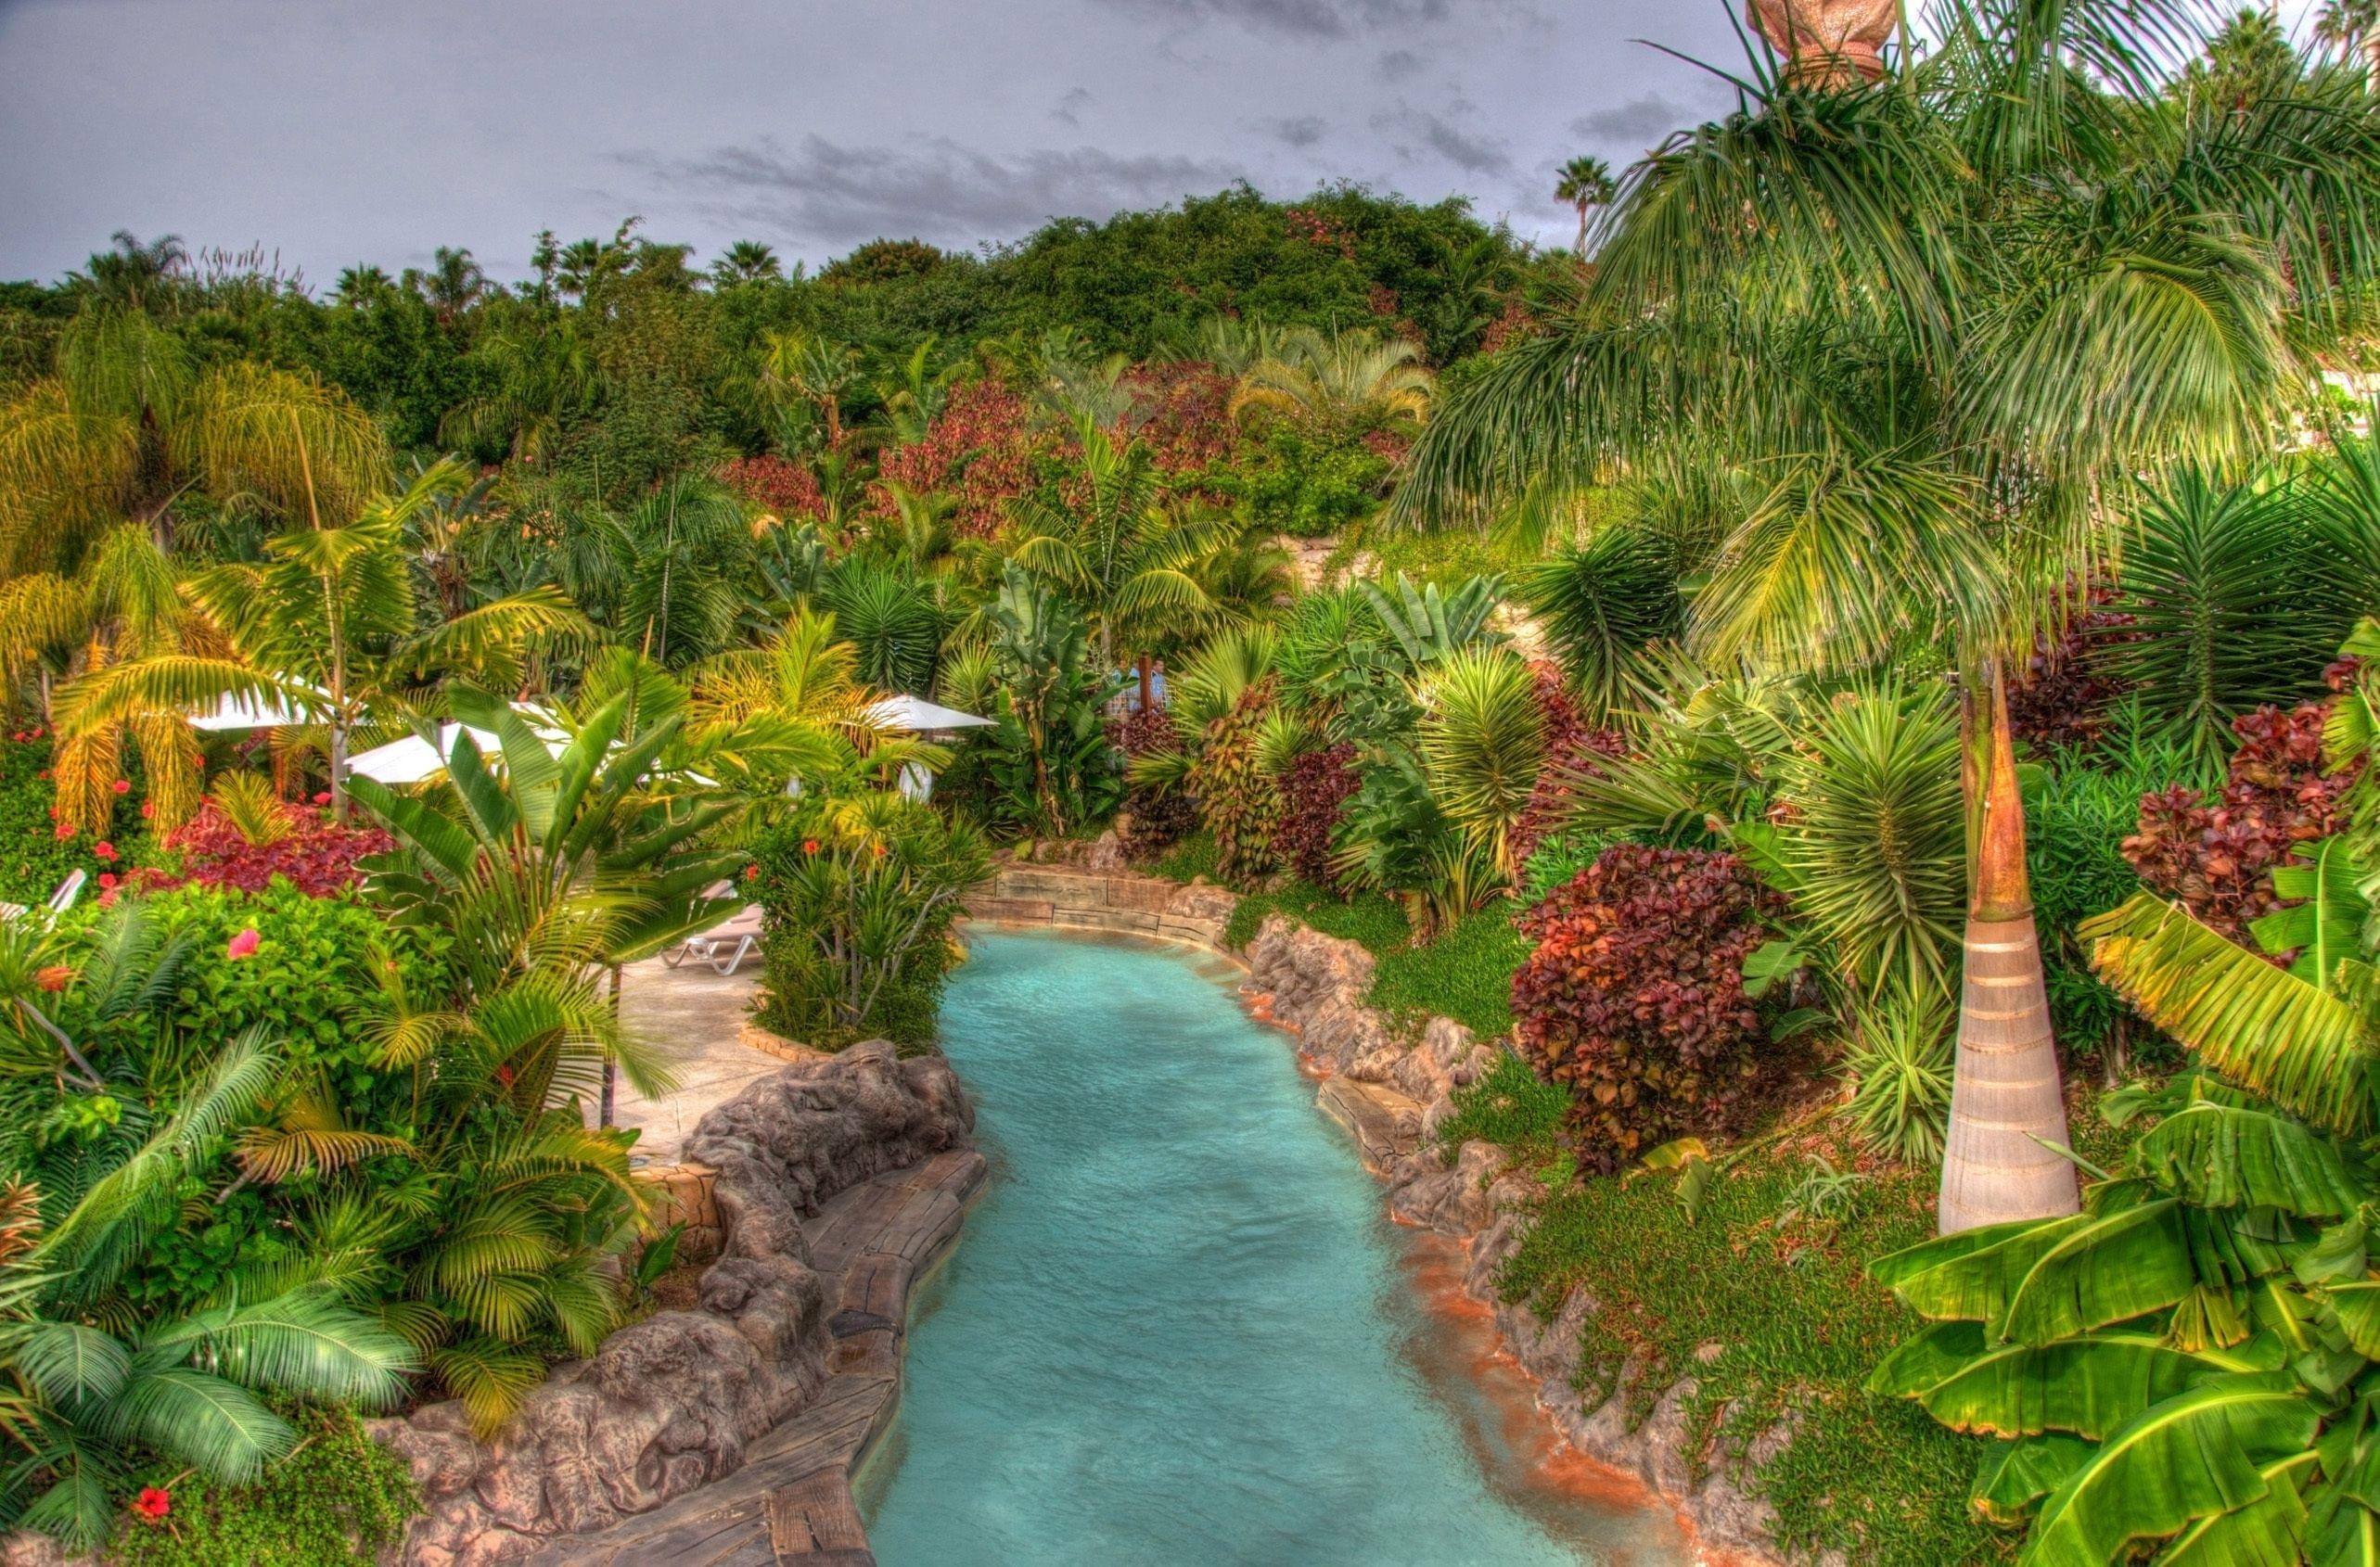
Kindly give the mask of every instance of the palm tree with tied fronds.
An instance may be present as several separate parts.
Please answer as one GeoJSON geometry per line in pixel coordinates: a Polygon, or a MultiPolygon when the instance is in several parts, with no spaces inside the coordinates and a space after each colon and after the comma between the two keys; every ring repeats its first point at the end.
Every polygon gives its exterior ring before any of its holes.
{"type": "Polygon", "coordinates": [[[1308,326],[1281,333],[1267,355],[1248,368],[1229,404],[1234,415],[1245,420],[1270,416],[1283,418],[1325,444],[1376,432],[1408,434],[1418,430],[1427,416],[1437,383],[1416,345],[1402,338],[1385,338],[1367,331],[1324,333],[1308,326]]]}
{"type": "Polygon", "coordinates": [[[242,362],[202,370],[178,338],[136,309],[96,302],[80,312],[60,338],[54,370],[0,410],[0,569],[73,568],[89,544],[110,526],[129,518],[149,528],[161,549],[171,546],[173,503],[193,491],[298,517],[324,511],[342,518],[374,489],[387,461],[384,437],[367,414],[339,391],[303,374],[242,362]]]}
{"type": "Polygon", "coordinates": [[[1848,673],[1924,643],[1956,650],[1968,873],[1964,1000],[1939,1217],[1944,1229],[2075,1211],[2059,1078],[2036,935],[2006,694],[2010,668],[2069,607],[2068,586],[2111,558],[2127,528],[2139,474],[2182,457],[2217,462],[2260,451],[2310,374],[2306,350],[2347,332],[2380,265],[2380,116],[2353,84],[2305,83],[2239,115],[2169,102],[2172,70],[2204,45],[2194,10],[2176,0],[2035,7],[2006,0],[1936,0],[1924,31],[1942,43],[1904,74],[1874,85],[1798,85],[1755,62],[1752,111],[1675,136],[1631,172],[1580,307],[1563,331],[1511,350],[1432,421],[1397,508],[1404,521],[1490,520],[1505,500],[1668,467],[1751,499],[1718,515],[1686,636],[1708,663],[1848,673]]]}
{"type": "Polygon", "coordinates": [[[1605,159],[1583,155],[1570,159],[1561,169],[1554,195],[1558,202],[1574,208],[1580,220],[1576,253],[1584,260],[1590,211],[1608,206],[1618,196],[1618,186],[1605,159]]]}

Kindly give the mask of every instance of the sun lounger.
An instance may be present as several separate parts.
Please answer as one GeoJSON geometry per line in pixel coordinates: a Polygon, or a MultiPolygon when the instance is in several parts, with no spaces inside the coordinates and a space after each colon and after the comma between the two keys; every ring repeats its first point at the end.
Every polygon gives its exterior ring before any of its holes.
{"type": "Polygon", "coordinates": [[[663,954],[664,965],[674,970],[689,961],[708,965],[723,976],[732,976],[744,960],[757,948],[761,934],[762,911],[759,905],[749,906],[724,924],[698,936],[688,938],[675,950],[663,954]]]}
{"type": "MultiPolygon", "coordinates": [[[[70,873],[60,884],[42,909],[40,919],[44,925],[52,923],[72,906],[88,879],[85,872],[79,869],[70,873]]],[[[34,911],[22,905],[0,902],[0,920],[13,921],[30,916],[34,911]]]]}

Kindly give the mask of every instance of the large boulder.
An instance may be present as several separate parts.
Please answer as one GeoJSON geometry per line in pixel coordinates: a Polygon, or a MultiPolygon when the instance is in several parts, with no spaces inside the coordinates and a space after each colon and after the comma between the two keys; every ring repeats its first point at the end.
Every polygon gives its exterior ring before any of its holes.
{"type": "Polygon", "coordinates": [[[812,1265],[801,1221],[849,1186],[966,1143],[973,1115],[948,1064],[936,1055],[902,1061],[889,1042],[874,1041],[762,1077],[702,1118],[686,1145],[687,1156],[716,1170],[715,1196],[725,1231],[721,1258],[702,1275],[697,1310],[659,1312],[610,1336],[589,1360],[559,1366],[493,1442],[475,1441],[461,1404],[449,1400],[373,1426],[374,1435],[407,1460],[428,1507],[409,1534],[401,1559],[411,1567],[476,1567],[531,1556],[552,1535],[600,1530],[741,1469],[754,1442],[814,1399],[829,1376],[831,1291],[812,1265]]]}

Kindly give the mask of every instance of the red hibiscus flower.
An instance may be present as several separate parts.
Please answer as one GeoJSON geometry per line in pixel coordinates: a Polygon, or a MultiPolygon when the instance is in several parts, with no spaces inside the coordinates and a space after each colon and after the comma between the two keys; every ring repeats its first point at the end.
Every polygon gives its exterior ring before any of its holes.
{"type": "Polygon", "coordinates": [[[128,780],[120,778],[111,783],[111,791],[120,796],[130,793],[131,785],[128,780]]]}
{"type": "Polygon", "coordinates": [[[152,1524],[161,1521],[171,1512],[172,1499],[168,1491],[156,1487],[143,1487],[133,1505],[134,1511],[145,1521],[152,1524]]]}
{"type": "Polygon", "coordinates": [[[813,856],[819,852],[820,847],[818,840],[813,839],[805,839],[802,847],[804,854],[813,856]]]}
{"type": "Polygon", "coordinates": [[[103,889],[112,888],[118,885],[118,877],[112,873],[102,873],[97,879],[97,885],[103,889]]]}
{"type": "Polygon", "coordinates": [[[103,840],[94,846],[93,854],[101,860],[111,861],[117,858],[117,852],[110,842],[103,840]]]}
{"type": "Polygon", "coordinates": [[[226,949],[227,960],[237,961],[252,957],[257,951],[261,943],[260,934],[253,926],[242,930],[229,940],[226,949]]]}
{"type": "Polygon", "coordinates": [[[70,823],[60,821],[58,824],[54,834],[58,840],[63,841],[73,836],[75,830],[70,823]]]}
{"type": "Polygon", "coordinates": [[[155,805],[153,801],[144,801],[140,809],[140,815],[145,819],[154,818],[155,810],[155,805]]]}

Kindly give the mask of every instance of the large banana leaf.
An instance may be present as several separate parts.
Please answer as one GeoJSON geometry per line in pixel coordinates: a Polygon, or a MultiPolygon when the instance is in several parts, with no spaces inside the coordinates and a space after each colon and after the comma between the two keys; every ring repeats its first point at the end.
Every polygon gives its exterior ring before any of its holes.
{"type": "Polygon", "coordinates": [[[1871,1270],[1921,1317],[1984,1322],[1988,1337],[2036,1345],[2175,1305],[2198,1281],[2178,1202],[2160,1197],[2045,1221],[2026,1221],[1966,1233],[1987,1239],[1962,1249],[1948,1238],[1880,1260],[1871,1270]]]}
{"type": "Polygon", "coordinates": [[[2234,1510],[2207,1517],[2180,1535],[2155,1561],[2155,1567],[2297,1567],[2309,1519],[2301,1490],[2312,1478],[2317,1457],[2310,1451],[2282,1458],[2261,1468],[2267,1489],[2263,1497],[2234,1510]]]}
{"type": "Polygon", "coordinates": [[[2293,1119],[2270,1113],[2200,1101],[2168,1117],[2140,1140],[2131,1154],[2137,1168],[2158,1186],[2195,1206],[2217,1208],[2269,1206],[2308,1218],[2335,1219],[2355,1212],[2362,1200],[2362,1187],[2352,1178],[2336,1146],[2293,1119]]]}
{"type": "Polygon", "coordinates": [[[2256,1370],[2247,1360],[2218,1352],[2193,1355],[2172,1346],[2162,1335],[2136,1332],[2087,1336],[2040,1346],[1990,1342],[1981,1327],[1969,1321],[1938,1323],[1888,1356],[1870,1378],[1870,1392],[1916,1399],[1939,1422],[1964,1433],[2017,1438],[2059,1431],[2099,1441],[2145,1409],[2209,1378],[2256,1370]]]}
{"type": "Polygon", "coordinates": [[[2305,860],[2276,867],[2270,874],[2273,890],[2281,898],[2299,901],[2253,921],[2249,930],[2267,953],[2297,952],[2290,969],[2299,979],[2334,994],[2351,993],[2352,987],[2342,983],[2341,965],[2352,964],[2355,976],[2368,981],[2373,969],[2361,937],[2374,910],[2359,887],[2365,872],[2344,839],[2333,838],[2299,851],[2305,860]]]}
{"type": "Polygon", "coordinates": [[[2153,1023],[2193,1050],[2226,1077],[2273,1099],[2290,1112],[2343,1136],[2361,1133],[2372,1124],[2372,1028],[2365,1012],[2225,939],[2178,908],[2144,893],[2078,927],[2095,972],[2153,1023]]]}
{"type": "Polygon", "coordinates": [[[2096,1451],[2093,1444],[2064,1433],[2051,1433],[2015,1441],[1991,1443],[1987,1449],[1970,1493],[1970,1506],[1982,1517],[2005,1526],[2025,1522],[2038,1504],[2096,1451]]]}
{"type": "Polygon", "coordinates": [[[2100,1567],[2121,1559],[2134,1542],[2157,1540],[2182,1533],[2198,1521],[2248,1507],[2287,1478],[2267,1479],[2263,1467],[2308,1450],[2320,1422],[2321,1408],[2284,1377],[2218,1378],[2158,1404],[2117,1431],[2045,1502],[2021,1561],[2028,1567],[2100,1567]]]}

